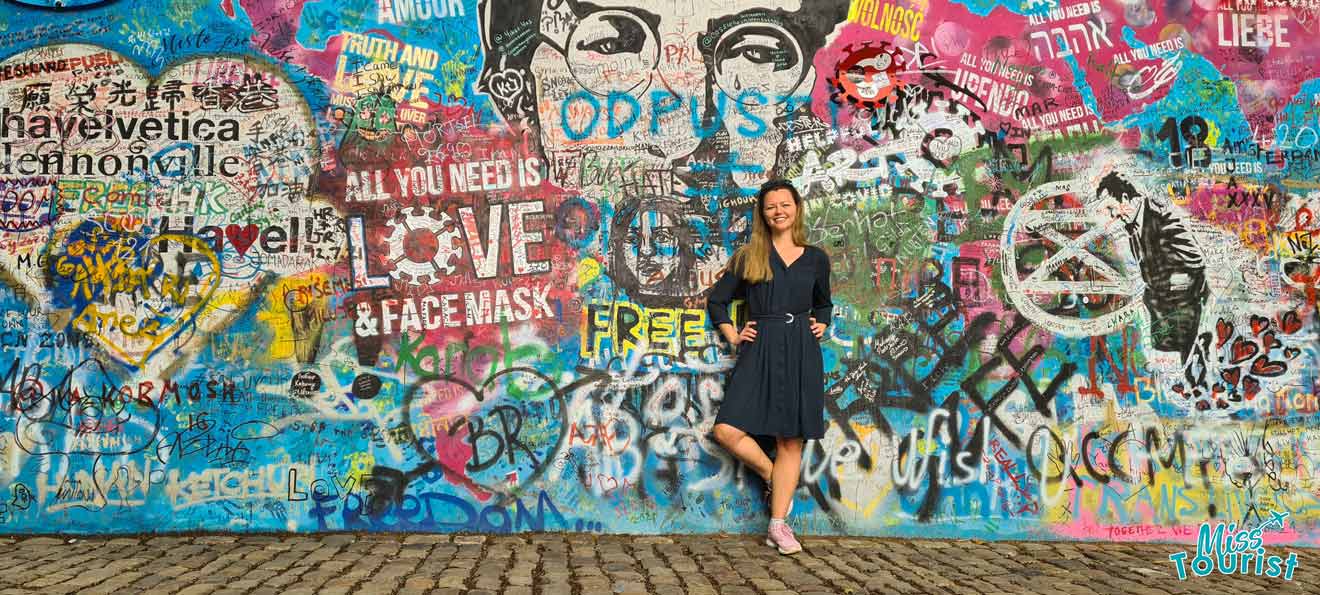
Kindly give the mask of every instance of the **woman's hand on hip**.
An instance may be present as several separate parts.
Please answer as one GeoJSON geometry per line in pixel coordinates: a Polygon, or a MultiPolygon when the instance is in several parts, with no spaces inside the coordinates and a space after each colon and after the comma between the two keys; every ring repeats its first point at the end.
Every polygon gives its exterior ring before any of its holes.
{"type": "Polygon", "coordinates": [[[756,321],[748,321],[738,336],[738,341],[734,344],[735,348],[745,341],[749,342],[754,341],[757,334],[755,327],[756,321]]]}
{"type": "Polygon", "coordinates": [[[810,327],[813,334],[818,340],[822,339],[827,326],[825,323],[817,323],[813,315],[810,319],[810,327]]]}

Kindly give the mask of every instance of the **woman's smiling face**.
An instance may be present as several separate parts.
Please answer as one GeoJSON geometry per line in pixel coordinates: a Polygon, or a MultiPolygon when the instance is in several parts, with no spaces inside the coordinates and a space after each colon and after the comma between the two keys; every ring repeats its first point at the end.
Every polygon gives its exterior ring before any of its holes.
{"type": "Polygon", "coordinates": [[[769,192],[765,195],[762,214],[765,220],[773,232],[792,229],[797,216],[797,206],[790,189],[780,188],[769,192]]]}

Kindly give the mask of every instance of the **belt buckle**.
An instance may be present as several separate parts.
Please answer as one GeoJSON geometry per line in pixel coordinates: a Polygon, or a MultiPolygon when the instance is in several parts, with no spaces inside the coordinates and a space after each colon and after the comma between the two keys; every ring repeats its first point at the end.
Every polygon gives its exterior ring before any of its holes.
{"type": "Polygon", "coordinates": [[[794,322],[794,317],[793,313],[787,313],[786,316],[787,317],[786,324],[790,324],[794,322]]]}

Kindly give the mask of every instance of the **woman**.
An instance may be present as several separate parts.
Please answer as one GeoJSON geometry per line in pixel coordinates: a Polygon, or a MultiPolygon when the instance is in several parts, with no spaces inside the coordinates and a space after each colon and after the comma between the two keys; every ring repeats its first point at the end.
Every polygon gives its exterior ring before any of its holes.
{"type": "Polygon", "coordinates": [[[773,180],[760,187],[750,241],[738,249],[708,297],[709,319],[739,354],[713,427],[716,440],[766,481],[770,489],[770,522],[766,541],[785,555],[801,551],[801,546],[785,521],[799,476],[804,440],[824,437],[824,392],[823,361],[818,341],[822,338],[832,313],[829,257],[822,249],[807,245],[800,193],[786,180],[773,180]],[[731,301],[744,298],[749,306],[749,319],[740,331],[736,330],[728,313],[731,301]],[[771,461],[754,436],[773,436],[776,440],[776,458],[771,461]]]}

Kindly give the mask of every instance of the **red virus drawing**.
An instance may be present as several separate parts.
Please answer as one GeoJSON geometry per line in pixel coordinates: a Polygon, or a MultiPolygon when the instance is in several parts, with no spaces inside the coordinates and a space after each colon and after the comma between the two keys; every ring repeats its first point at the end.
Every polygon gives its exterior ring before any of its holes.
{"type": "Polygon", "coordinates": [[[874,111],[882,107],[890,106],[897,102],[905,84],[900,78],[906,65],[898,47],[883,41],[877,47],[868,42],[857,48],[850,46],[843,48],[847,57],[836,65],[834,75],[829,81],[834,90],[832,98],[836,103],[847,102],[859,109],[874,111]]]}

